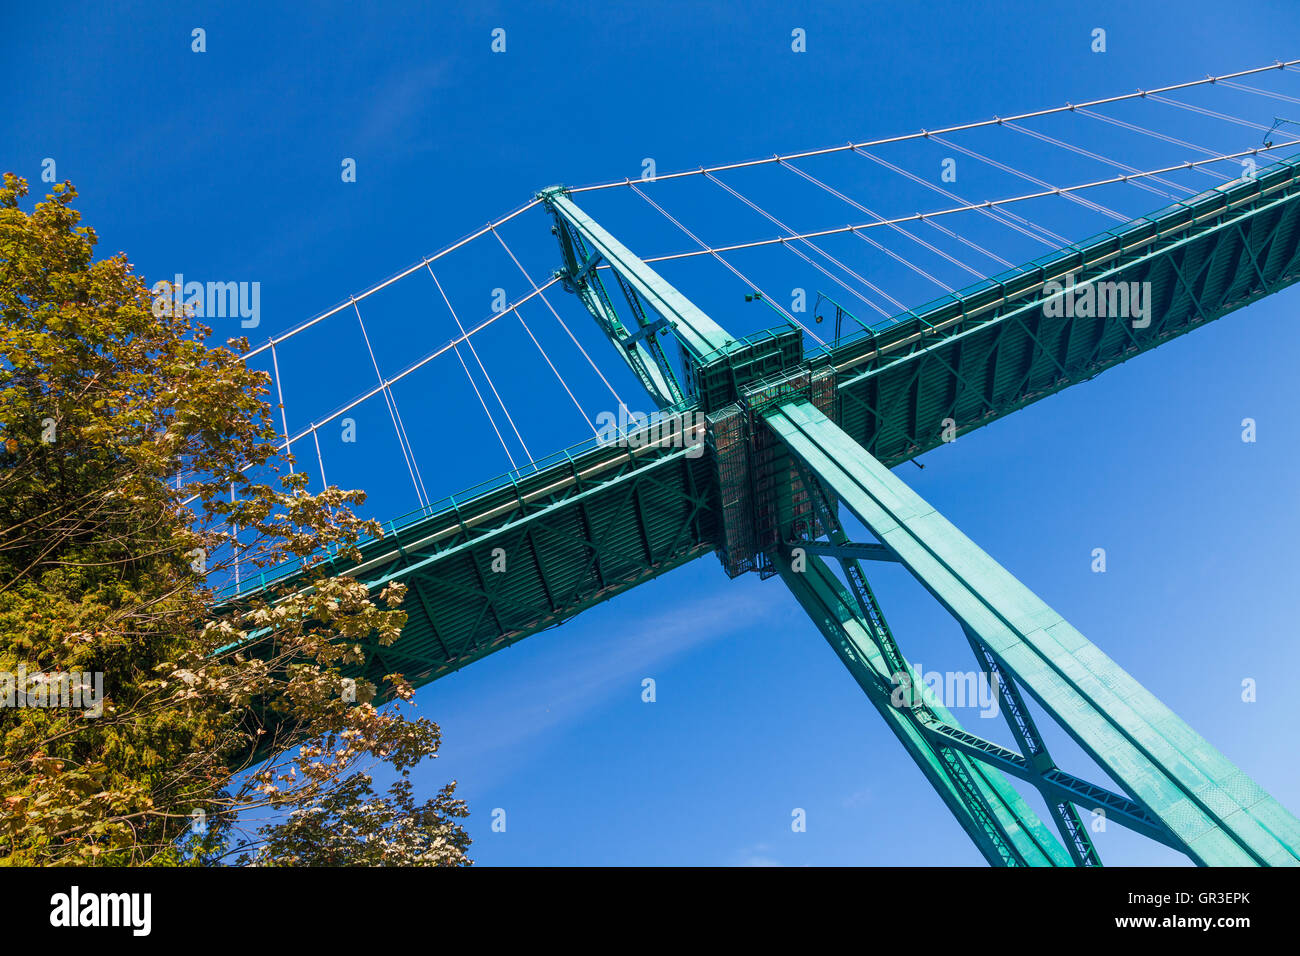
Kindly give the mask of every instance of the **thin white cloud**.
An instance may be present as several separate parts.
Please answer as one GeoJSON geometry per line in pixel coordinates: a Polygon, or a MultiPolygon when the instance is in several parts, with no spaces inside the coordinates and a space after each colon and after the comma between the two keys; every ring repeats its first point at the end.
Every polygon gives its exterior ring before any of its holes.
{"type": "MultiPolygon", "coordinates": [[[[640,679],[653,676],[671,661],[704,645],[763,625],[779,606],[783,592],[774,588],[755,588],[755,601],[721,602],[703,597],[669,607],[656,615],[629,620],[626,629],[594,639],[589,630],[576,639],[559,631],[529,637],[526,642],[549,642],[539,654],[534,646],[536,668],[525,673],[514,666],[491,682],[489,694],[476,698],[471,712],[449,713],[438,703],[440,681],[417,693],[418,709],[444,725],[448,747],[458,761],[475,762],[500,751],[519,753],[529,741],[561,725],[569,724],[618,694],[640,694],[640,679]]],[[[475,665],[479,670],[505,663],[494,658],[518,653],[518,649],[507,649],[475,665]]]]}

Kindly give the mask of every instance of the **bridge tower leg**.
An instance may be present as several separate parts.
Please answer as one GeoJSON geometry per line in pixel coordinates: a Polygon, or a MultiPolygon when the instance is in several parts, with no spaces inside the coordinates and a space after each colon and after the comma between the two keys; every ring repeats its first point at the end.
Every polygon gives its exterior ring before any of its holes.
{"type": "MultiPolygon", "coordinates": [[[[866,604],[850,596],[819,557],[832,553],[856,565],[855,553],[872,548],[847,542],[833,514],[820,521],[830,540],[826,543],[789,540],[772,554],[778,571],[876,705],[888,686],[895,733],[903,722],[935,752],[953,752],[1026,781],[1043,793],[1076,864],[1098,861],[1076,809],[1106,813],[1106,818],[1180,850],[1201,865],[1300,865],[1300,823],[1252,780],[859,445],[808,400],[802,399],[769,406],[761,418],[811,480],[810,494],[824,502],[840,501],[878,540],[888,556],[899,562],[958,620],[984,669],[1002,682],[1002,708],[1024,753],[1015,752],[962,730],[929,696],[907,664],[891,658],[892,639],[881,622],[873,633],[866,604]],[[1052,717],[1128,795],[1117,794],[1063,772],[1049,756],[1022,698],[1020,688],[1052,717]]],[[[970,810],[954,809],[961,824],[971,833],[970,810]]],[[[915,748],[908,747],[929,778],[937,779],[915,748]]],[[[845,569],[852,589],[859,587],[852,565],[845,569]]],[[[936,782],[950,807],[954,803],[936,782]]]]}
{"type": "Polygon", "coordinates": [[[728,574],[779,574],[986,859],[994,865],[1100,865],[1100,859],[1079,811],[1104,818],[1185,853],[1201,865],[1300,865],[1300,822],[835,424],[836,384],[832,367],[807,363],[800,330],[784,328],[735,339],[577,206],[561,186],[540,193],[554,220],[564,264],[558,274],[578,297],[662,410],[692,410],[706,415],[720,510],[718,553],[728,574]],[[1000,707],[1020,750],[1009,749],[963,729],[903,657],[862,571],[861,560],[899,562],[958,620],[983,672],[998,684],[1000,707]],[[1033,699],[1125,792],[1114,792],[1058,768],[1039,732],[1026,700],[1033,699]],[[1009,775],[1040,791],[1064,842],[1058,841],[1008,781],[1009,775]],[[837,517],[841,502],[879,541],[851,543],[837,517]],[[683,382],[663,346],[674,340],[681,350],[683,382]],[[617,307],[600,272],[608,272],[624,299],[617,307]],[[823,556],[839,562],[844,580],[834,575],[823,556]]]}

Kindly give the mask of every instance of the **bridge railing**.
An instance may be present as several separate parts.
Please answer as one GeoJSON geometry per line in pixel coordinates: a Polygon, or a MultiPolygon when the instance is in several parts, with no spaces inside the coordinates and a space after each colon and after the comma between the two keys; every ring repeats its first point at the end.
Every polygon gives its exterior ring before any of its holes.
{"type": "Polygon", "coordinates": [[[1059,273],[1061,264],[1071,259],[1079,261],[1079,267],[1100,252],[1130,244],[1138,233],[1146,232],[1151,240],[1189,225],[1206,207],[1236,200],[1239,193],[1250,193],[1269,186],[1276,180],[1291,177],[1300,165],[1300,156],[1292,156],[1260,168],[1252,179],[1241,178],[1211,187],[1184,200],[1174,202],[1112,229],[1103,230],[1079,242],[1069,244],[1019,266],[998,273],[872,325],[869,330],[859,330],[844,336],[838,344],[818,346],[808,350],[808,359],[815,364],[836,359],[859,349],[911,319],[922,326],[931,324],[928,319],[956,306],[968,306],[984,295],[1005,295],[1031,277],[1034,283],[1059,273]]]}
{"type": "MultiPolygon", "coordinates": [[[[1062,275],[1062,267],[1073,261],[1080,270],[1098,256],[1111,255],[1139,241],[1154,241],[1187,227],[1214,207],[1227,208],[1297,175],[1300,157],[1288,157],[1261,169],[1253,177],[1236,179],[1173,203],[1116,228],[1104,230],[1092,236],[928,302],[914,310],[908,310],[850,336],[836,346],[826,345],[807,350],[804,358],[815,365],[836,362],[867,347],[876,348],[915,329],[949,317],[953,309],[968,311],[988,299],[1016,297],[1050,278],[1062,275]]],[[[572,464],[575,458],[634,433],[634,426],[589,439],[478,484],[384,523],[384,537],[366,537],[357,543],[363,549],[438,514],[454,514],[470,502],[553,467],[572,464]]],[[[307,561],[298,559],[267,569],[246,573],[214,590],[214,601],[219,604],[244,594],[266,588],[304,571],[307,561]]],[[[694,397],[662,410],[662,415],[686,411],[695,405],[694,397]]],[[[775,334],[772,330],[764,330],[749,339],[775,334]]],[[[324,556],[327,562],[334,556],[325,551],[324,556]]]]}
{"type": "MultiPolygon", "coordinates": [[[[503,473],[456,493],[432,501],[428,504],[381,523],[385,533],[379,537],[367,535],[357,541],[356,547],[363,550],[409,529],[434,516],[455,513],[478,499],[553,468],[571,467],[578,458],[602,447],[624,443],[643,427],[630,420],[625,427],[614,426],[608,431],[546,456],[535,459],[527,466],[503,473]]],[[[323,557],[326,562],[333,559],[338,550],[326,548],[312,556],[283,562],[271,568],[241,573],[238,581],[232,580],[213,590],[213,603],[218,606],[246,594],[254,593],[275,585],[304,572],[310,559],[323,557]]],[[[694,399],[686,399],[679,403],[656,411],[659,416],[669,416],[685,412],[694,407],[694,399]]]]}

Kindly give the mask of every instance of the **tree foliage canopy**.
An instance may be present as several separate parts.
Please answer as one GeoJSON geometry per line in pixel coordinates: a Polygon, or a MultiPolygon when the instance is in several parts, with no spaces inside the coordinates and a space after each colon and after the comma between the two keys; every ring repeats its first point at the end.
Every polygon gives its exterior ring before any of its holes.
{"type": "Polygon", "coordinates": [[[56,688],[63,675],[102,675],[103,699],[95,716],[84,707],[0,705],[0,862],[15,864],[465,864],[469,839],[458,822],[468,812],[450,784],[422,804],[415,803],[409,770],[438,751],[439,730],[429,719],[407,717],[412,690],[397,674],[381,690],[400,701],[381,710],[371,704],[380,687],[345,682],[344,671],[364,660],[364,642],[392,643],[405,621],[400,584],[374,596],[356,580],[326,576],[316,565],[325,546],[351,554],[360,538],[383,531],[353,513],[365,495],[332,487],[311,494],[304,473],[285,473],[288,457],[272,424],[267,377],[242,362],[246,339],[211,345],[211,331],[183,313],[156,315],[148,289],[124,254],[94,261],[95,231],[80,225],[72,184],[60,184],[28,213],[21,206],[28,183],[7,173],[0,194],[0,673],[29,675],[18,691],[56,688]],[[222,580],[237,562],[248,571],[297,560],[315,572],[310,588],[215,606],[210,582],[222,580]],[[395,781],[383,796],[371,787],[376,764],[395,781]]]}

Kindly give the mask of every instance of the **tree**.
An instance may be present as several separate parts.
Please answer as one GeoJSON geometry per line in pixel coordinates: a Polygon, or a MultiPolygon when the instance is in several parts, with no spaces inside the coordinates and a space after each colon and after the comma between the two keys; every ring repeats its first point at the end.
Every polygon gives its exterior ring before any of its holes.
{"type": "Polygon", "coordinates": [[[417,806],[408,777],[412,767],[436,754],[440,741],[436,723],[406,715],[413,692],[399,674],[386,677],[382,687],[345,680],[343,671],[364,661],[363,641],[393,642],[405,621],[400,584],[373,596],[359,581],[323,574],[321,548],[355,556],[358,541],[383,530],[354,514],[365,495],[332,487],[309,494],[304,473],[284,473],[290,460],[272,424],[267,375],[244,365],[245,339],[210,345],[211,331],[184,313],[158,315],[146,286],[123,253],[94,262],[95,232],[79,224],[71,183],[60,184],[29,213],[20,208],[28,183],[6,173],[0,201],[0,677],[0,861],[12,864],[466,864],[469,839],[458,823],[468,812],[450,784],[417,806]],[[299,561],[311,579],[297,590],[214,608],[213,587],[236,563],[249,570],[299,561]],[[373,767],[382,766],[398,780],[383,797],[371,788],[373,767]],[[373,703],[380,690],[398,703],[381,711],[373,703]]]}

